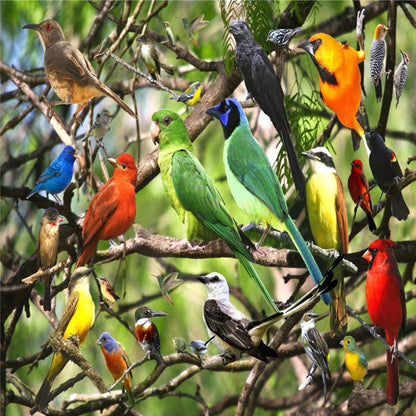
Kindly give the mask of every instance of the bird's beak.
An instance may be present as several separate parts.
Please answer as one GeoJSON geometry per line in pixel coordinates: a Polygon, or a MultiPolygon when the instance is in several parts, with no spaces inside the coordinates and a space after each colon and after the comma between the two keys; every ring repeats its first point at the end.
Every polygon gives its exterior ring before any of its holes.
{"type": "Polygon", "coordinates": [[[344,345],[344,341],[342,339],[340,342],[341,347],[342,346],[344,345]]]}
{"type": "Polygon", "coordinates": [[[168,314],[164,312],[160,311],[152,311],[152,317],[165,316],[169,315],[168,314]]]}
{"type": "Polygon", "coordinates": [[[159,124],[157,120],[153,120],[152,125],[151,123],[150,135],[152,140],[154,144],[159,143],[159,136],[161,131],[160,128],[159,124]]]}
{"type": "Polygon", "coordinates": [[[308,151],[304,151],[306,152],[302,152],[302,155],[307,158],[310,159],[315,160],[319,160],[315,155],[308,151]]]}
{"type": "Polygon", "coordinates": [[[305,42],[297,46],[302,49],[303,49],[309,54],[313,56],[314,55],[314,51],[312,43],[308,41],[305,42]]]}
{"type": "Polygon", "coordinates": [[[41,32],[41,29],[39,25],[37,24],[28,24],[23,26],[23,29],[30,29],[37,30],[35,31],[41,32]]]}
{"type": "Polygon", "coordinates": [[[209,116],[210,115],[215,118],[219,119],[220,115],[219,106],[220,106],[218,103],[218,105],[207,109],[206,112],[209,116]]]}
{"type": "Polygon", "coordinates": [[[64,218],[62,216],[58,216],[57,219],[57,221],[58,223],[64,221],[64,218]]]}
{"type": "Polygon", "coordinates": [[[370,264],[372,260],[372,256],[370,251],[368,250],[366,250],[362,256],[362,258],[366,260],[367,260],[370,264]]]}
{"type": "Polygon", "coordinates": [[[206,276],[202,275],[203,276],[196,277],[197,280],[204,284],[205,284],[209,281],[208,280],[206,276]]]}
{"type": "Polygon", "coordinates": [[[116,159],[112,158],[108,158],[107,161],[115,168],[120,168],[120,166],[116,159]]]}
{"type": "Polygon", "coordinates": [[[80,157],[80,153],[77,151],[76,150],[73,154],[73,157],[76,159],[80,157]]]}
{"type": "Polygon", "coordinates": [[[99,345],[102,345],[102,341],[99,339],[95,342],[99,345]]]}

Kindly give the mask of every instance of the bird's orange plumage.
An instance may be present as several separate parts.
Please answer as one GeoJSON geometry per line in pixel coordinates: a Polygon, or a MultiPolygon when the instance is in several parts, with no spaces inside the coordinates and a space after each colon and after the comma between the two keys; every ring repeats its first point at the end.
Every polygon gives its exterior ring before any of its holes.
{"type": "Polygon", "coordinates": [[[77,262],[77,267],[83,265],[88,262],[95,250],[99,241],[114,238],[126,232],[133,223],[136,215],[135,192],[135,188],[137,177],[137,169],[133,158],[130,154],[124,153],[117,158],[117,163],[114,170],[112,178],[108,180],[94,196],[90,203],[84,222],[82,234],[84,241],[82,252],[77,262]]]}
{"type": "Polygon", "coordinates": [[[308,41],[313,42],[319,38],[322,42],[315,52],[314,56],[317,62],[336,78],[337,86],[327,82],[320,77],[319,81],[322,98],[324,102],[331,110],[335,112],[340,122],[349,129],[355,130],[360,137],[363,137],[364,131],[356,117],[359,108],[361,97],[361,76],[358,64],[364,60],[365,56],[364,51],[357,51],[353,49],[346,43],[342,43],[337,41],[330,35],[323,33],[316,33],[308,41]]]}
{"type": "MultiPolygon", "coordinates": [[[[403,285],[392,248],[393,241],[385,239],[383,240],[376,240],[371,243],[368,250],[364,253],[363,258],[370,262],[365,286],[366,300],[368,311],[370,318],[375,325],[380,327],[385,331],[387,343],[392,347],[396,345],[400,328],[404,329],[406,318],[406,312],[405,299],[403,285]]],[[[387,364],[387,404],[394,405],[397,403],[399,392],[399,379],[398,358],[388,349],[386,354],[387,364]]]]}

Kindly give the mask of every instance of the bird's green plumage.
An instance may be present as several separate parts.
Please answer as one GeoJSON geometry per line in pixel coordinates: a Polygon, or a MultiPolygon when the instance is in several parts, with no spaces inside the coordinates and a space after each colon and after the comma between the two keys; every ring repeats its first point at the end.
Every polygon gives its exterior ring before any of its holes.
{"type": "Polygon", "coordinates": [[[188,240],[192,237],[202,239],[201,230],[209,230],[214,237],[218,236],[224,240],[249,274],[255,281],[273,308],[278,310],[274,302],[251,263],[252,257],[246,246],[252,243],[245,237],[228,211],[221,196],[212,181],[207,175],[203,167],[192,152],[192,146],[183,121],[176,113],[168,110],[160,110],[153,115],[152,120],[157,122],[160,130],[159,137],[159,164],[166,193],[179,216],[186,226],[186,233],[188,240]],[[190,221],[198,221],[192,223],[193,229],[198,229],[198,233],[190,233],[190,221]]]}

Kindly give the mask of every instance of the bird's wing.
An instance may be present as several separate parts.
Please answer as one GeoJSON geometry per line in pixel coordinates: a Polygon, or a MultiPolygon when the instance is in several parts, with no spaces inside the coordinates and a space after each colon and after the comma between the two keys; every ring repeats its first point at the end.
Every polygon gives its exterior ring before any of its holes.
{"type": "Polygon", "coordinates": [[[231,346],[240,350],[241,351],[245,351],[253,349],[253,345],[252,340],[244,324],[239,320],[234,319],[229,315],[223,312],[218,302],[214,299],[207,299],[204,304],[204,315],[206,324],[210,330],[220,338],[231,346]]]}
{"type": "Polygon", "coordinates": [[[391,149],[387,148],[390,154],[390,159],[392,168],[394,173],[396,177],[400,177],[400,179],[403,175],[402,170],[400,166],[397,158],[395,154],[391,149]]]}
{"type": "Polygon", "coordinates": [[[61,175],[63,167],[61,161],[58,159],[56,159],[44,170],[41,175],[37,181],[36,184],[42,183],[53,178],[61,175]]]}
{"type": "Polygon", "coordinates": [[[251,134],[248,127],[240,126],[233,134],[229,140],[232,140],[228,148],[228,163],[231,170],[245,188],[259,199],[281,220],[283,217],[288,215],[287,207],[281,186],[264,152],[251,134]]]}
{"type": "Polygon", "coordinates": [[[335,175],[337,183],[337,187],[338,189],[335,202],[336,211],[338,228],[341,244],[341,249],[342,253],[348,253],[348,244],[349,240],[348,231],[348,220],[347,216],[346,209],[345,195],[344,195],[342,183],[338,175],[335,175]]]}
{"type": "Polygon", "coordinates": [[[312,352],[313,356],[316,360],[319,367],[323,370],[328,370],[329,373],[327,358],[329,353],[328,347],[326,343],[321,336],[316,327],[312,327],[307,330],[307,337],[308,345],[312,352]]]}
{"type": "MultiPolygon", "coordinates": [[[[131,363],[127,355],[127,353],[123,345],[119,342],[117,342],[117,347],[121,352],[122,357],[128,368],[131,366],[131,363]]],[[[132,372],[130,371],[129,373],[132,378],[133,378],[132,372]]]]}
{"type": "Polygon", "coordinates": [[[84,221],[83,236],[85,238],[84,242],[84,246],[88,244],[96,235],[101,228],[109,219],[117,207],[117,203],[114,199],[114,194],[116,191],[114,182],[111,178],[95,195],[91,201],[84,221]],[[89,220],[89,218],[93,218],[94,220],[89,220]]]}
{"type": "Polygon", "coordinates": [[[176,194],[185,209],[192,212],[205,226],[227,242],[233,248],[245,254],[247,250],[239,237],[239,232],[237,226],[227,210],[220,194],[196,157],[186,149],[175,152],[172,158],[172,180],[176,194]]]}
{"type": "Polygon", "coordinates": [[[63,334],[65,331],[74,313],[78,303],[79,297],[79,293],[75,291],[70,294],[70,295],[66,304],[65,305],[61,319],[59,322],[57,330],[63,334]]]}

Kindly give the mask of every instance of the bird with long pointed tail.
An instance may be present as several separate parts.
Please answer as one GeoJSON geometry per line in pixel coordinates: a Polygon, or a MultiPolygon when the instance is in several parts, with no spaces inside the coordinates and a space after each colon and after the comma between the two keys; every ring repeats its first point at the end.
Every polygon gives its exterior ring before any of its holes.
{"type": "MultiPolygon", "coordinates": [[[[348,252],[348,222],[345,199],[342,183],[337,173],[330,153],[325,147],[318,147],[303,153],[309,162],[312,171],[306,183],[306,209],[310,227],[314,241],[321,247],[327,249],[336,249],[339,253],[344,254],[348,252]]],[[[335,280],[339,283],[331,293],[332,302],[330,306],[330,328],[333,335],[337,331],[345,332],[347,328],[348,317],[345,293],[343,271],[339,266],[335,271],[335,280]]]]}
{"type": "Polygon", "coordinates": [[[359,67],[359,63],[365,60],[365,53],[363,50],[357,51],[350,47],[347,42],[339,42],[330,35],[323,33],[316,33],[310,37],[308,41],[298,46],[305,50],[310,56],[318,71],[319,77],[319,84],[321,96],[325,105],[336,113],[338,119],[343,125],[356,133],[357,137],[353,134],[353,149],[357,150],[360,143],[360,139],[364,139],[364,130],[357,118],[361,99],[361,75],[359,67]]]}
{"type": "Polygon", "coordinates": [[[197,278],[200,282],[204,284],[207,291],[207,297],[203,307],[203,317],[209,336],[214,336],[212,342],[224,358],[239,359],[244,352],[264,362],[268,362],[270,358],[276,358],[278,354],[261,340],[270,326],[302,310],[307,310],[316,300],[322,294],[331,290],[334,284],[331,270],[320,283],[287,308],[260,320],[251,320],[231,303],[229,295],[229,288],[226,278],[219,273],[213,272],[197,278]]]}
{"type": "Polygon", "coordinates": [[[166,312],[152,310],[149,306],[144,306],[139,308],[135,312],[135,332],[136,338],[146,355],[150,359],[155,359],[159,365],[164,366],[166,365],[162,357],[160,350],[160,339],[158,330],[156,326],[152,321],[152,318],[162,316],[167,316],[166,312]]]}
{"type": "MultiPolygon", "coordinates": [[[[208,109],[206,112],[219,120],[223,128],[225,139],[223,158],[228,183],[231,192],[237,204],[246,214],[250,220],[256,223],[266,225],[266,230],[259,242],[263,241],[271,227],[287,232],[290,236],[293,243],[299,251],[315,283],[318,284],[322,279],[322,274],[303,238],[290,216],[281,185],[277,176],[259,143],[252,135],[247,118],[239,102],[234,98],[228,98],[216,106],[208,109]]],[[[323,299],[327,304],[331,302],[330,294],[324,294],[323,299]]]]}
{"type": "MultiPolygon", "coordinates": [[[[106,362],[107,367],[113,377],[114,380],[118,380],[131,365],[126,352],[122,344],[116,341],[108,332],[103,332],[100,336],[96,343],[100,346],[106,362]]],[[[122,380],[122,384],[129,399],[129,403],[134,403],[134,397],[131,390],[132,386],[132,375],[130,371],[122,380]]]]}
{"type": "MultiPolygon", "coordinates": [[[[93,325],[95,317],[95,307],[89,289],[89,275],[93,269],[88,269],[84,267],[80,267],[75,269],[70,278],[70,293],[57,328],[57,332],[61,334],[63,338],[68,338],[75,335],[79,336],[79,347],[83,344],[92,325],[93,325]]],[[[65,366],[68,361],[68,357],[60,353],[55,353],[46,377],[37,394],[35,400],[35,404],[41,412],[46,407],[49,402],[49,394],[53,383],[55,379],[65,366]]]]}
{"type": "Polygon", "coordinates": [[[163,185],[171,204],[186,227],[186,236],[189,242],[196,239],[205,240],[212,240],[219,237],[223,239],[249,275],[257,285],[273,309],[278,310],[276,305],[256,271],[252,263],[253,258],[249,248],[255,248],[250,240],[245,236],[227,209],[221,196],[199,161],[192,152],[192,145],[183,121],[177,114],[169,110],[161,110],[153,114],[152,119],[151,135],[154,142],[159,142],[159,157],[158,161],[161,172],[163,185]]]}
{"type": "Polygon", "coordinates": [[[406,311],[405,294],[401,277],[393,250],[394,241],[384,239],[372,241],[369,246],[367,251],[363,254],[363,258],[369,262],[365,288],[366,302],[369,316],[374,325],[382,328],[385,332],[386,340],[390,347],[386,351],[387,373],[387,404],[392,406],[397,403],[399,395],[399,369],[397,351],[397,342],[400,330],[404,335],[406,320],[406,311]]]}

